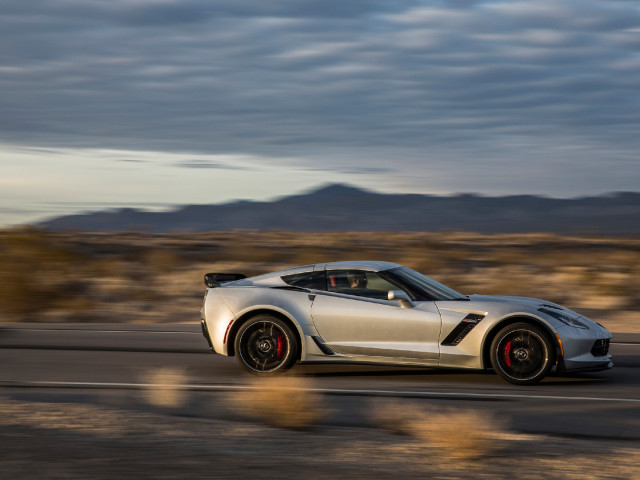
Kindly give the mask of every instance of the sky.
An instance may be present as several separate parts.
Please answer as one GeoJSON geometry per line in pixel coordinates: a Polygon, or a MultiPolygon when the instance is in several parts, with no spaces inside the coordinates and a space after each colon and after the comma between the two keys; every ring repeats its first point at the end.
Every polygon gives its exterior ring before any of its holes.
{"type": "Polygon", "coordinates": [[[558,197],[576,197],[616,191],[637,191],[640,178],[640,2],[633,0],[511,0],[505,1],[305,0],[2,0],[0,7],[0,226],[35,221],[58,215],[120,207],[163,209],[174,205],[219,203],[240,199],[265,200],[309,190],[328,183],[346,183],[379,191],[450,195],[466,191],[486,195],[537,194],[558,197]]]}

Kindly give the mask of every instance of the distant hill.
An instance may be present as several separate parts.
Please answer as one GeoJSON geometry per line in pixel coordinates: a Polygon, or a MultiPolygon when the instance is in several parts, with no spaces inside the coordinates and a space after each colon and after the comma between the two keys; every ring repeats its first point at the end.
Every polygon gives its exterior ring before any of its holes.
{"type": "Polygon", "coordinates": [[[290,196],[271,202],[242,201],[213,205],[187,205],[168,212],[152,212],[131,208],[57,217],[39,224],[48,230],[109,231],[168,232],[215,231],[241,229],[285,230],[296,231],[425,231],[430,232],[458,230],[486,233],[518,233],[541,232],[569,234],[589,234],[636,235],[640,233],[640,193],[615,193],[599,196],[570,199],[558,199],[527,195],[488,197],[471,194],[451,196],[438,196],[411,194],[383,194],[339,184],[327,186],[305,194],[290,196]]]}

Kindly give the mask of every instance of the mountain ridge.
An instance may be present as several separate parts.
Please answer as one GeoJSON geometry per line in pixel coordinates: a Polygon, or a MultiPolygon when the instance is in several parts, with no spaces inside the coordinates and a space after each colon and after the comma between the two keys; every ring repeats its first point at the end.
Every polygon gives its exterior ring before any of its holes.
{"type": "Polygon", "coordinates": [[[109,210],[62,216],[40,222],[39,226],[49,230],[107,231],[133,231],[158,233],[216,231],[242,229],[286,230],[296,231],[439,231],[462,230],[484,233],[521,233],[542,232],[568,234],[589,233],[624,235],[640,234],[640,192],[613,192],[604,195],[564,199],[533,195],[515,195],[491,197],[470,193],[465,193],[449,196],[381,193],[344,184],[330,184],[305,193],[281,197],[270,202],[262,201],[239,200],[218,204],[198,204],[184,205],[168,212],[155,212],[132,208],[109,210]]]}

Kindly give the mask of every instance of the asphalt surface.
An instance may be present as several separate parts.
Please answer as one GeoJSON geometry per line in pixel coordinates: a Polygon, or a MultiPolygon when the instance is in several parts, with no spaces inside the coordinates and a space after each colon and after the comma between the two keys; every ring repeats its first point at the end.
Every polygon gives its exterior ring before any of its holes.
{"type": "MultiPolygon", "coordinates": [[[[293,372],[308,378],[315,389],[323,393],[330,412],[325,421],[329,425],[371,427],[370,413],[373,404],[390,398],[399,403],[414,402],[428,408],[474,409],[504,420],[513,429],[521,432],[601,439],[640,440],[640,334],[614,334],[611,350],[616,367],[604,372],[550,376],[538,385],[522,387],[506,383],[490,372],[446,369],[427,369],[363,366],[312,365],[296,367],[293,372]]],[[[198,417],[234,419],[222,400],[231,391],[252,387],[254,378],[242,372],[234,359],[210,353],[197,323],[166,325],[88,324],[0,324],[0,395],[19,400],[66,402],[87,402],[144,410],[156,408],[143,401],[140,392],[150,387],[150,373],[164,367],[175,367],[185,372],[184,380],[176,388],[189,391],[189,403],[168,413],[198,417]]]]}

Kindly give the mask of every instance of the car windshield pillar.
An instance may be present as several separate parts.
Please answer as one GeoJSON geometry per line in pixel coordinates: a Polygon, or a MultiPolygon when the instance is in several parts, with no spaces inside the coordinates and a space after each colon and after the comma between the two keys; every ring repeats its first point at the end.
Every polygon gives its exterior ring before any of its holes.
{"type": "Polygon", "coordinates": [[[382,272],[393,278],[401,283],[415,295],[418,300],[429,300],[433,301],[442,300],[450,300],[467,299],[468,297],[422,274],[407,267],[399,267],[382,272]]]}

